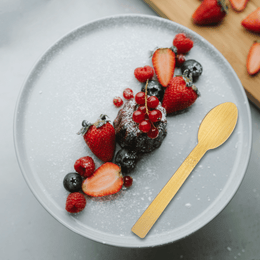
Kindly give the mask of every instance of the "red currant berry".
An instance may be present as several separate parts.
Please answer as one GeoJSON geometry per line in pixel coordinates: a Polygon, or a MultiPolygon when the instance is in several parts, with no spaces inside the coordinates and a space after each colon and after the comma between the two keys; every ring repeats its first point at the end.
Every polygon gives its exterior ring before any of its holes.
{"type": "Polygon", "coordinates": [[[137,104],[142,105],[146,104],[145,103],[145,93],[143,92],[138,92],[135,96],[135,100],[137,104]]]}
{"type": "Polygon", "coordinates": [[[181,66],[185,61],[185,56],[182,54],[178,54],[176,58],[176,67],[181,67],[181,66]]]}
{"type": "Polygon", "coordinates": [[[123,180],[124,182],[124,186],[128,188],[132,186],[133,180],[131,176],[124,176],[123,180]]]}
{"type": "Polygon", "coordinates": [[[144,113],[146,113],[146,107],[144,106],[139,106],[138,110],[144,113]]]}
{"type": "Polygon", "coordinates": [[[119,97],[115,97],[113,100],[114,105],[117,107],[118,107],[122,106],[123,102],[123,100],[119,97]]]}
{"type": "Polygon", "coordinates": [[[145,118],[145,114],[141,111],[139,110],[137,110],[133,112],[133,116],[132,117],[134,122],[139,123],[141,123],[145,118]]]}
{"type": "Polygon", "coordinates": [[[133,90],[129,88],[126,88],[123,92],[123,97],[128,100],[133,98],[134,96],[133,90]]]}
{"type": "Polygon", "coordinates": [[[150,131],[151,127],[151,123],[147,120],[143,120],[139,125],[139,128],[142,132],[147,133],[150,131]]]}
{"type": "Polygon", "coordinates": [[[148,137],[152,139],[156,138],[159,134],[159,130],[156,128],[151,128],[151,129],[147,134],[148,137]]]}
{"type": "Polygon", "coordinates": [[[150,96],[147,100],[147,106],[152,109],[156,108],[159,104],[159,99],[155,96],[150,96]]]}
{"type": "Polygon", "coordinates": [[[156,110],[156,109],[154,110],[149,113],[149,117],[150,121],[155,122],[161,121],[162,117],[162,114],[160,110],[156,110]]]}

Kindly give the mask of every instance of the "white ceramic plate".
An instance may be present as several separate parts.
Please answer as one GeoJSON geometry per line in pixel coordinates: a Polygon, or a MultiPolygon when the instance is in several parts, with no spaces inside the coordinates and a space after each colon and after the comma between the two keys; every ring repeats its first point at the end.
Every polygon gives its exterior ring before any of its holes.
{"type": "Polygon", "coordinates": [[[64,37],[46,52],[33,69],[21,91],[15,112],[14,127],[14,135],[17,157],[24,176],[30,188],[44,208],[60,222],[73,231],[93,240],[117,246],[130,247],[145,247],[165,244],[182,238],[196,231],[214,218],[229,202],[237,190],[245,173],[251,151],[251,119],[248,101],[243,88],[237,76],[225,58],[209,43],[199,35],[184,27],[168,20],[151,16],[128,15],[111,17],[95,21],[83,26],[64,37]],[[127,87],[132,88],[136,94],[142,86],[135,78],[133,72],[136,67],[151,65],[150,51],[158,47],[171,47],[174,36],[180,32],[184,32],[193,39],[195,45],[186,57],[198,60],[203,66],[204,70],[196,85],[199,89],[201,96],[188,112],[168,117],[168,135],[159,149],[143,158],[132,175],[134,182],[132,188],[107,198],[88,198],[86,207],[83,212],[74,215],[68,214],[65,210],[65,203],[68,193],[63,187],[62,180],[67,173],[73,171],[74,162],[80,157],[88,155],[94,157],[97,167],[102,164],[91,152],[81,136],[76,135],[84,118],[94,123],[100,114],[106,113],[113,121],[118,111],[112,102],[114,96],[122,96],[122,91],[127,87]],[[239,118],[235,131],[226,143],[219,148],[208,152],[200,162],[145,239],[140,239],[131,232],[131,228],[146,208],[180,165],[196,144],[199,124],[209,110],[219,104],[228,101],[233,102],[238,106],[239,118]]]}

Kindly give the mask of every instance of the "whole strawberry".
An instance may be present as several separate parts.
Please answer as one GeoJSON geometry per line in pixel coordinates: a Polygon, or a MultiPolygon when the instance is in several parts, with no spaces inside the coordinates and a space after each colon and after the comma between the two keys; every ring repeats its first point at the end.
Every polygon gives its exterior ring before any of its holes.
{"type": "Polygon", "coordinates": [[[162,106],[166,109],[167,114],[173,113],[187,108],[193,104],[196,100],[199,95],[198,92],[197,88],[193,85],[191,85],[192,81],[184,76],[175,76],[170,82],[168,86],[165,91],[164,97],[162,102],[162,106]]]}
{"type": "Polygon", "coordinates": [[[84,120],[82,123],[83,128],[80,130],[78,134],[82,134],[86,143],[92,152],[101,160],[105,162],[106,162],[112,161],[114,155],[116,143],[115,138],[115,130],[114,128],[105,115],[101,115],[99,120],[93,124],[91,124],[84,120]]]}
{"type": "Polygon", "coordinates": [[[225,16],[226,16],[228,8],[226,4],[225,0],[203,0],[201,4],[192,15],[193,22],[198,25],[211,25],[216,24],[222,21],[225,16]]]}

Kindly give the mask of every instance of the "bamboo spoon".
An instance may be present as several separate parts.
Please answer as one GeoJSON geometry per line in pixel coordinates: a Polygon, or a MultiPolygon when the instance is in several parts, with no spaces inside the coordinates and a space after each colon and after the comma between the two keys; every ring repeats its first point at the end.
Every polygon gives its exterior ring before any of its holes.
{"type": "Polygon", "coordinates": [[[132,232],[141,238],[144,238],[170,202],[194,168],[208,150],[216,148],[225,142],[229,137],[233,131],[236,125],[238,115],[238,111],[236,105],[230,102],[226,102],[219,105],[212,109],[204,118],[199,128],[198,135],[198,143],[167,183],[145,211],[132,228],[132,232]]]}

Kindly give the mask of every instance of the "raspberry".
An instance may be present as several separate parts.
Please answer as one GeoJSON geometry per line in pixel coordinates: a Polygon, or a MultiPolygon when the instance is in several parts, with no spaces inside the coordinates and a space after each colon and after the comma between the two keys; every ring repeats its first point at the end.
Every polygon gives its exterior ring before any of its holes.
{"type": "Polygon", "coordinates": [[[133,90],[129,88],[126,88],[123,92],[123,97],[128,100],[133,98],[134,97],[133,90]]]}
{"type": "Polygon", "coordinates": [[[135,69],[134,74],[136,78],[139,82],[146,82],[148,79],[151,80],[154,74],[154,71],[152,67],[150,66],[143,66],[145,67],[140,67],[135,69]]]}
{"type": "Polygon", "coordinates": [[[119,107],[123,105],[123,100],[119,97],[115,97],[113,100],[114,105],[117,107],[119,107]]]}
{"type": "Polygon", "coordinates": [[[184,54],[188,52],[193,46],[193,41],[189,38],[183,33],[180,33],[176,35],[173,41],[173,44],[177,49],[178,54],[184,54]]]}
{"type": "Polygon", "coordinates": [[[95,169],[95,165],[94,161],[91,157],[87,156],[79,158],[75,163],[74,166],[75,171],[79,173],[82,177],[86,178],[90,176],[94,173],[95,169]]]}
{"type": "Polygon", "coordinates": [[[66,205],[65,209],[70,213],[77,213],[81,211],[85,208],[86,204],[86,200],[83,194],[78,192],[74,192],[69,194],[66,201],[66,205]]]}

